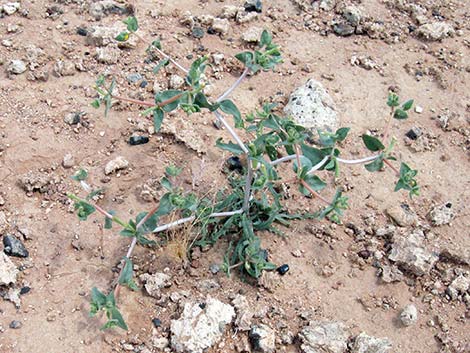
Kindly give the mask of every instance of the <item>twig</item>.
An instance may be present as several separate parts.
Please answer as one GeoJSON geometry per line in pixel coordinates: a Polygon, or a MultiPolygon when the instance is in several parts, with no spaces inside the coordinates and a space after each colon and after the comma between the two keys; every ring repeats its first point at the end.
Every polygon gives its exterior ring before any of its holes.
{"type": "Polygon", "coordinates": [[[312,188],[304,180],[300,180],[301,184],[314,196],[318,198],[322,201],[328,205],[330,205],[330,202],[322,196],[312,188]]]}
{"type": "Polygon", "coordinates": [[[156,104],[152,102],[139,100],[135,99],[112,95],[112,97],[118,100],[128,102],[150,107],[154,107],[156,104]]]}
{"type": "Polygon", "coordinates": [[[393,165],[393,164],[386,159],[383,159],[384,163],[388,166],[395,172],[397,176],[400,176],[400,171],[394,166],[393,165]]]}
{"type": "Polygon", "coordinates": [[[227,122],[224,118],[221,113],[216,110],[214,113],[219,121],[222,122],[222,123],[227,130],[232,136],[243,151],[246,154],[250,153],[249,152],[247,148],[238,135],[233,129],[227,122]]]}
{"type": "Polygon", "coordinates": [[[233,83],[231,87],[230,87],[215,101],[218,102],[219,102],[223,100],[229,96],[241,83],[247,75],[248,74],[250,70],[249,68],[245,68],[240,77],[233,83]]]}
{"type": "Polygon", "coordinates": [[[363,158],[362,159],[348,160],[336,157],[336,160],[341,163],[348,164],[360,164],[370,162],[376,159],[381,155],[379,154],[380,155],[375,155],[363,158]]]}
{"type": "Polygon", "coordinates": [[[161,55],[166,59],[168,60],[183,72],[188,73],[188,70],[182,66],[168,55],[160,49],[155,46],[151,43],[150,43],[138,34],[136,33],[134,33],[137,37],[145,43],[153,48],[161,55]]]}

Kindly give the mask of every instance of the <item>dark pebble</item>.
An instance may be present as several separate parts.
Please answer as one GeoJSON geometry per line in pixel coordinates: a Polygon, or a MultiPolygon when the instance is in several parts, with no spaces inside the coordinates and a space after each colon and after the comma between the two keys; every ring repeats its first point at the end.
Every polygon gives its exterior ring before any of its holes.
{"type": "Polygon", "coordinates": [[[196,26],[196,27],[193,28],[191,32],[192,37],[199,39],[204,37],[205,32],[204,34],[204,29],[196,26]]]}
{"type": "Polygon", "coordinates": [[[231,156],[233,157],[228,158],[226,162],[227,166],[230,171],[236,171],[241,172],[243,171],[243,167],[239,157],[235,156],[231,156]]]}
{"type": "Polygon", "coordinates": [[[21,257],[25,258],[29,256],[29,253],[23,244],[19,239],[14,236],[10,235],[7,235],[3,237],[4,250],[5,254],[9,255],[10,256],[21,257]]]}
{"type": "Polygon", "coordinates": [[[131,136],[129,139],[129,144],[132,145],[138,145],[145,144],[149,142],[149,138],[145,136],[131,136]]]}
{"type": "Polygon", "coordinates": [[[140,87],[143,88],[144,88],[148,85],[148,81],[144,80],[140,83],[140,87]]]}
{"type": "Polygon", "coordinates": [[[153,321],[152,322],[155,327],[156,328],[161,327],[162,323],[160,319],[156,318],[155,318],[151,320],[153,321]]]}
{"type": "Polygon", "coordinates": [[[29,286],[25,286],[20,289],[20,293],[18,294],[23,295],[29,293],[31,289],[29,286]]]}
{"type": "Polygon", "coordinates": [[[247,0],[244,5],[245,11],[250,12],[256,12],[261,13],[262,11],[262,4],[261,0],[247,0]]]}
{"type": "Polygon", "coordinates": [[[82,27],[78,27],[76,31],[77,34],[81,36],[87,36],[87,32],[88,33],[86,29],[82,27]]]}
{"type": "Polygon", "coordinates": [[[200,302],[199,307],[204,310],[206,307],[206,303],[201,303],[200,302]]]}
{"type": "Polygon", "coordinates": [[[333,25],[333,29],[336,34],[340,36],[349,36],[355,33],[355,27],[352,26],[346,23],[337,23],[333,25]]]}
{"type": "Polygon", "coordinates": [[[207,33],[211,35],[213,35],[217,33],[212,27],[210,27],[207,29],[207,33]]]}
{"type": "Polygon", "coordinates": [[[275,270],[281,275],[285,275],[289,270],[289,266],[288,264],[284,264],[280,266],[275,270]]]}
{"type": "Polygon", "coordinates": [[[22,327],[22,325],[21,321],[15,320],[13,320],[9,325],[10,328],[14,329],[18,329],[22,327]]]}
{"type": "Polygon", "coordinates": [[[409,130],[406,134],[406,136],[412,140],[415,140],[419,138],[422,134],[422,132],[420,128],[414,127],[413,128],[409,130]]]}
{"type": "Polygon", "coordinates": [[[370,251],[366,250],[362,250],[357,253],[359,257],[363,258],[364,259],[368,259],[371,255],[370,251]]]}

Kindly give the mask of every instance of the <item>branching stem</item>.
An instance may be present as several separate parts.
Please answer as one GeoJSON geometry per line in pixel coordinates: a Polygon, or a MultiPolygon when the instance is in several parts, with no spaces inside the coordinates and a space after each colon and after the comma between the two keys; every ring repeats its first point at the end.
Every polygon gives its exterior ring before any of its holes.
{"type": "Polygon", "coordinates": [[[243,72],[240,77],[236,80],[232,86],[227,89],[216,101],[217,102],[219,102],[227,98],[241,83],[248,74],[250,70],[249,68],[245,68],[243,72]]]}

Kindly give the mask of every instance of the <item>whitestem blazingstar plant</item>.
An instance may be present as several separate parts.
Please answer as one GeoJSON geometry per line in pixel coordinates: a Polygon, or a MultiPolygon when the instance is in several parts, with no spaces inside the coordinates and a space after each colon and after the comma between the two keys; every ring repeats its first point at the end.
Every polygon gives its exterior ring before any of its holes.
{"type": "MultiPolygon", "coordinates": [[[[116,84],[114,78],[108,83],[102,75],[96,82],[98,97],[92,104],[96,109],[105,104],[105,115],[109,112],[115,99],[145,106],[144,114],[152,114],[155,131],[159,131],[166,113],[180,108],[189,115],[206,109],[212,112],[229,133],[234,141],[224,142],[221,138],[215,143],[218,147],[236,156],[245,155],[247,165],[228,175],[230,188],[220,190],[213,198],[201,197],[176,186],[174,180],[182,170],[174,166],[167,167],[160,181],[166,192],[152,210],[138,214],[136,218],[126,222],[111,210],[105,210],[93,200],[100,190],[94,190],[86,183],[87,172],[81,169],[73,177],[89,194],[83,198],[69,194],[80,220],[86,220],[92,213],[99,212],[104,218],[105,228],[109,229],[115,224],[121,228],[119,235],[132,239],[128,251],[121,261],[121,271],[113,289],[106,295],[96,288],[92,288],[91,303],[91,315],[103,310],[109,320],[102,328],[118,327],[128,329],[116,305],[116,301],[121,285],[134,290],[139,289],[133,279],[132,254],[136,245],[155,246],[155,241],[149,237],[191,221],[199,236],[193,245],[204,246],[213,244],[224,237],[229,239],[229,246],[224,258],[223,270],[228,274],[236,268],[257,279],[264,270],[272,270],[277,267],[268,260],[267,252],[262,247],[256,232],[262,230],[280,233],[275,224],[288,225],[289,220],[305,218],[326,218],[337,223],[341,223],[341,217],[348,206],[348,199],[339,188],[331,201],[319,194],[328,184],[315,173],[323,171],[332,172],[335,178],[340,175],[340,164],[364,164],[368,172],[377,172],[387,166],[398,176],[395,191],[403,189],[409,191],[410,197],[420,193],[415,177],[417,172],[403,162],[398,170],[393,164],[396,160],[391,153],[396,140],[387,141],[392,119],[405,120],[413,103],[412,99],[400,105],[398,95],[390,94],[387,103],[392,111],[387,122],[383,141],[371,135],[362,135],[365,147],[375,154],[355,160],[342,159],[338,144],[346,139],[350,128],[341,128],[336,131],[318,131],[318,141],[315,146],[307,143],[308,131],[289,117],[281,117],[274,112],[275,104],[266,104],[260,109],[243,117],[236,105],[228,97],[249,74],[271,70],[282,61],[279,47],[272,42],[272,37],[267,31],[263,31],[257,50],[240,53],[235,56],[245,66],[241,76],[215,102],[211,102],[204,93],[205,84],[203,77],[207,64],[207,57],[196,58],[188,71],[163,52],[159,41],[151,42],[147,51],[154,50],[164,58],[156,65],[154,73],[171,62],[186,74],[186,90],[168,90],[156,93],[153,102],[138,100],[112,95],[116,84]],[[288,214],[282,204],[283,194],[280,186],[283,182],[277,168],[284,162],[292,162],[292,177],[284,182],[295,183],[302,194],[321,200],[326,206],[313,214],[288,214]],[[178,220],[161,225],[160,218],[169,215],[178,220]],[[245,131],[244,136],[251,136],[248,140],[241,137],[235,129],[245,131]],[[226,119],[225,114],[234,118],[234,128],[226,119]]],[[[138,36],[138,22],[133,16],[126,20],[127,30],[118,35],[117,41],[126,41],[132,35],[138,36]]]]}

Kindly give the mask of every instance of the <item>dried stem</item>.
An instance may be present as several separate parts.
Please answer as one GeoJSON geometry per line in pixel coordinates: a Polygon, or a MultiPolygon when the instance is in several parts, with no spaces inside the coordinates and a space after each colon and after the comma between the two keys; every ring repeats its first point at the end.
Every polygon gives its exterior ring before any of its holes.
{"type": "Polygon", "coordinates": [[[388,119],[384,132],[384,139],[385,143],[387,141],[391,126],[391,125],[395,111],[395,107],[391,107],[391,113],[388,119]]]}
{"type": "Polygon", "coordinates": [[[156,104],[152,102],[139,100],[135,99],[118,96],[114,96],[114,94],[112,97],[118,100],[126,102],[133,103],[149,107],[154,107],[156,104]]]}
{"type": "Polygon", "coordinates": [[[395,172],[397,176],[400,176],[400,173],[398,169],[394,166],[393,165],[391,162],[386,159],[383,159],[384,163],[388,166],[395,172]]]}
{"type": "Polygon", "coordinates": [[[299,180],[302,185],[314,196],[318,198],[322,201],[328,205],[330,205],[330,202],[322,196],[317,192],[310,187],[310,185],[303,180],[299,180]]]}

